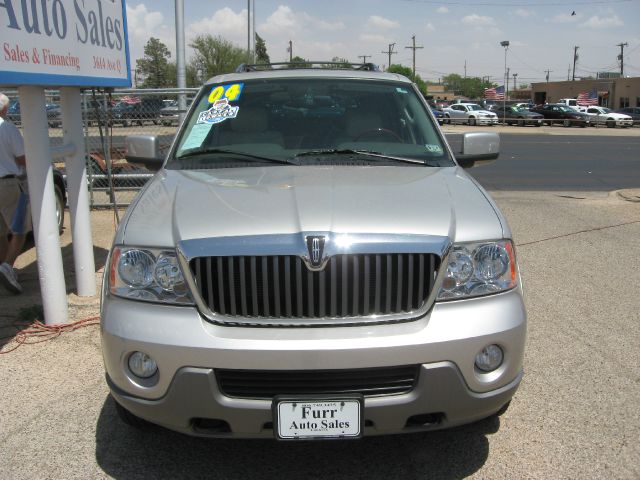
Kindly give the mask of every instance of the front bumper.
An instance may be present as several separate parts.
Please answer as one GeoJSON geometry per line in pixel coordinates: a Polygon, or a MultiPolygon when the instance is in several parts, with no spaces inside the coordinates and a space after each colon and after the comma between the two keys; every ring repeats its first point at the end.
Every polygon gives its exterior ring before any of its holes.
{"type": "Polygon", "coordinates": [[[409,322],[381,325],[322,328],[284,328],[226,327],[208,323],[191,307],[172,307],[125,300],[110,296],[104,298],[101,324],[103,355],[109,385],[115,400],[135,415],[174,430],[195,435],[240,437],[247,438],[273,436],[271,401],[229,397],[220,393],[214,369],[283,370],[334,370],[409,365],[419,365],[419,378],[413,390],[404,394],[365,398],[365,435],[386,434],[429,429],[445,428],[478,420],[494,413],[512,398],[522,378],[522,362],[526,332],[526,317],[520,289],[477,299],[437,303],[425,317],[409,322]],[[128,371],[127,362],[130,353],[137,350],[145,352],[157,361],[160,373],[150,382],[141,381],[128,371]],[[504,364],[492,373],[482,374],[474,368],[475,355],[489,343],[497,343],[504,349],[504,364]],[[416,424],[415,417],[429,420],[416,424]]]}
{"type": "Polygon", "coordinates": [[[478,117],[475,122],[479,125],[495,125],[499,124],[499,121],[497,117],[478,117]]]}

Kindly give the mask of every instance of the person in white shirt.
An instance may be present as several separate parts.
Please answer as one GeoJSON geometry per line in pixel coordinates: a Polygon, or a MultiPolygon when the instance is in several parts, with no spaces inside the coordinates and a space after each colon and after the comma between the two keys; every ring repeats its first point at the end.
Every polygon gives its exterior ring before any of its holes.
{"type": "Polygon", "coordinates": [[[22,293],[22,287],[18,282],[16,273],[13,267],[15,261],[22,250],[27,232],[30,230],[30,213],[28,209],[28,197],[24,188],[26,184],[25,171],[26,162],[22,135],[14,124],[6,119],[6,116],[10,101],[6,95],[0,93],[0,282],[10,291],[17,294],[22,293]]]}

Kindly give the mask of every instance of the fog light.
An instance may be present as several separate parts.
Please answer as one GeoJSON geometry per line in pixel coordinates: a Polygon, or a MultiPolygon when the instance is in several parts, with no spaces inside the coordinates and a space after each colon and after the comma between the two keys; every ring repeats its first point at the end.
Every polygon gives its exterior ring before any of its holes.
{"type": "Polygon", "coordinates": [[[497,345],[493,344],[485,347],[476,355],[475,362],[475,366],[480,370],[484,372],[491,372],[498,368],[503,363],[503,350],[497,345]]]}
{"type": "Polygon", "coordinates": [[[156,362],[148,355],[142,352],[136,351],[130,355],[128,362],[129,368],[133,374],[141,378],[148,378],[154,375],[158,371],[156,362]]]}

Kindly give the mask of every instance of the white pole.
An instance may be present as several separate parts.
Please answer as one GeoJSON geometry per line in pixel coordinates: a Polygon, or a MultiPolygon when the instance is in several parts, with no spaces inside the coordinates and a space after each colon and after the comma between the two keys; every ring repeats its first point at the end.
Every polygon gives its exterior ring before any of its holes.
{"type": "Polygon", "coordinates": [[[69,207],[71,216],[71,227],[77,294],[81,296],[94,296],[96,292],[95,269],[89,207],[89,199],[87,186],[85,152],[81,106],[81,96],[79,88],[64,87],[60,89],[63,126],[64,144],[73,144],[75,148],[74,154],[66,157],[67,186],[69,207]]]}
{"type": "Polygon", "coordinates": [[[56,214],[52,159],[49,143],[44,91],[43,87],[23,86],[18,88],[21,107],[21,114],[24,127],[25,151],[30,198],[37,255],[38,271],[46,325],[68,323],[68,309],[65,283],[56,214]]]}
{"type": "Polygon", "coordinates": [[[178,107],[180,112],[179,115],[180,123],[184,119],[186,107],[186,95],[184,91],[186,87],[185,45],[184,16],[184,0],[175,0],[175,20],[176,42],[176,57],[177,79],[177,87],[183,90],[178,95],[178,107]]]}

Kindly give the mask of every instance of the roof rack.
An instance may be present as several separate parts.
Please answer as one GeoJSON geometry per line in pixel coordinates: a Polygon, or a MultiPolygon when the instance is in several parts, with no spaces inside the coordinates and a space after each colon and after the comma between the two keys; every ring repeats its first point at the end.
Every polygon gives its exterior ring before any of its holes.
{"type": "Polygon", "coordinates": [[[346,69],[368,71],[380,71],[377,65],[370,63],[331,62],[323,61],[306,61],[302,62],[284,62],[257,64],[240,64],[234,72],[239,73],[258,71],[272,70],[276,69],[281,70],[306,68],[315,69],[346,69]]]}

